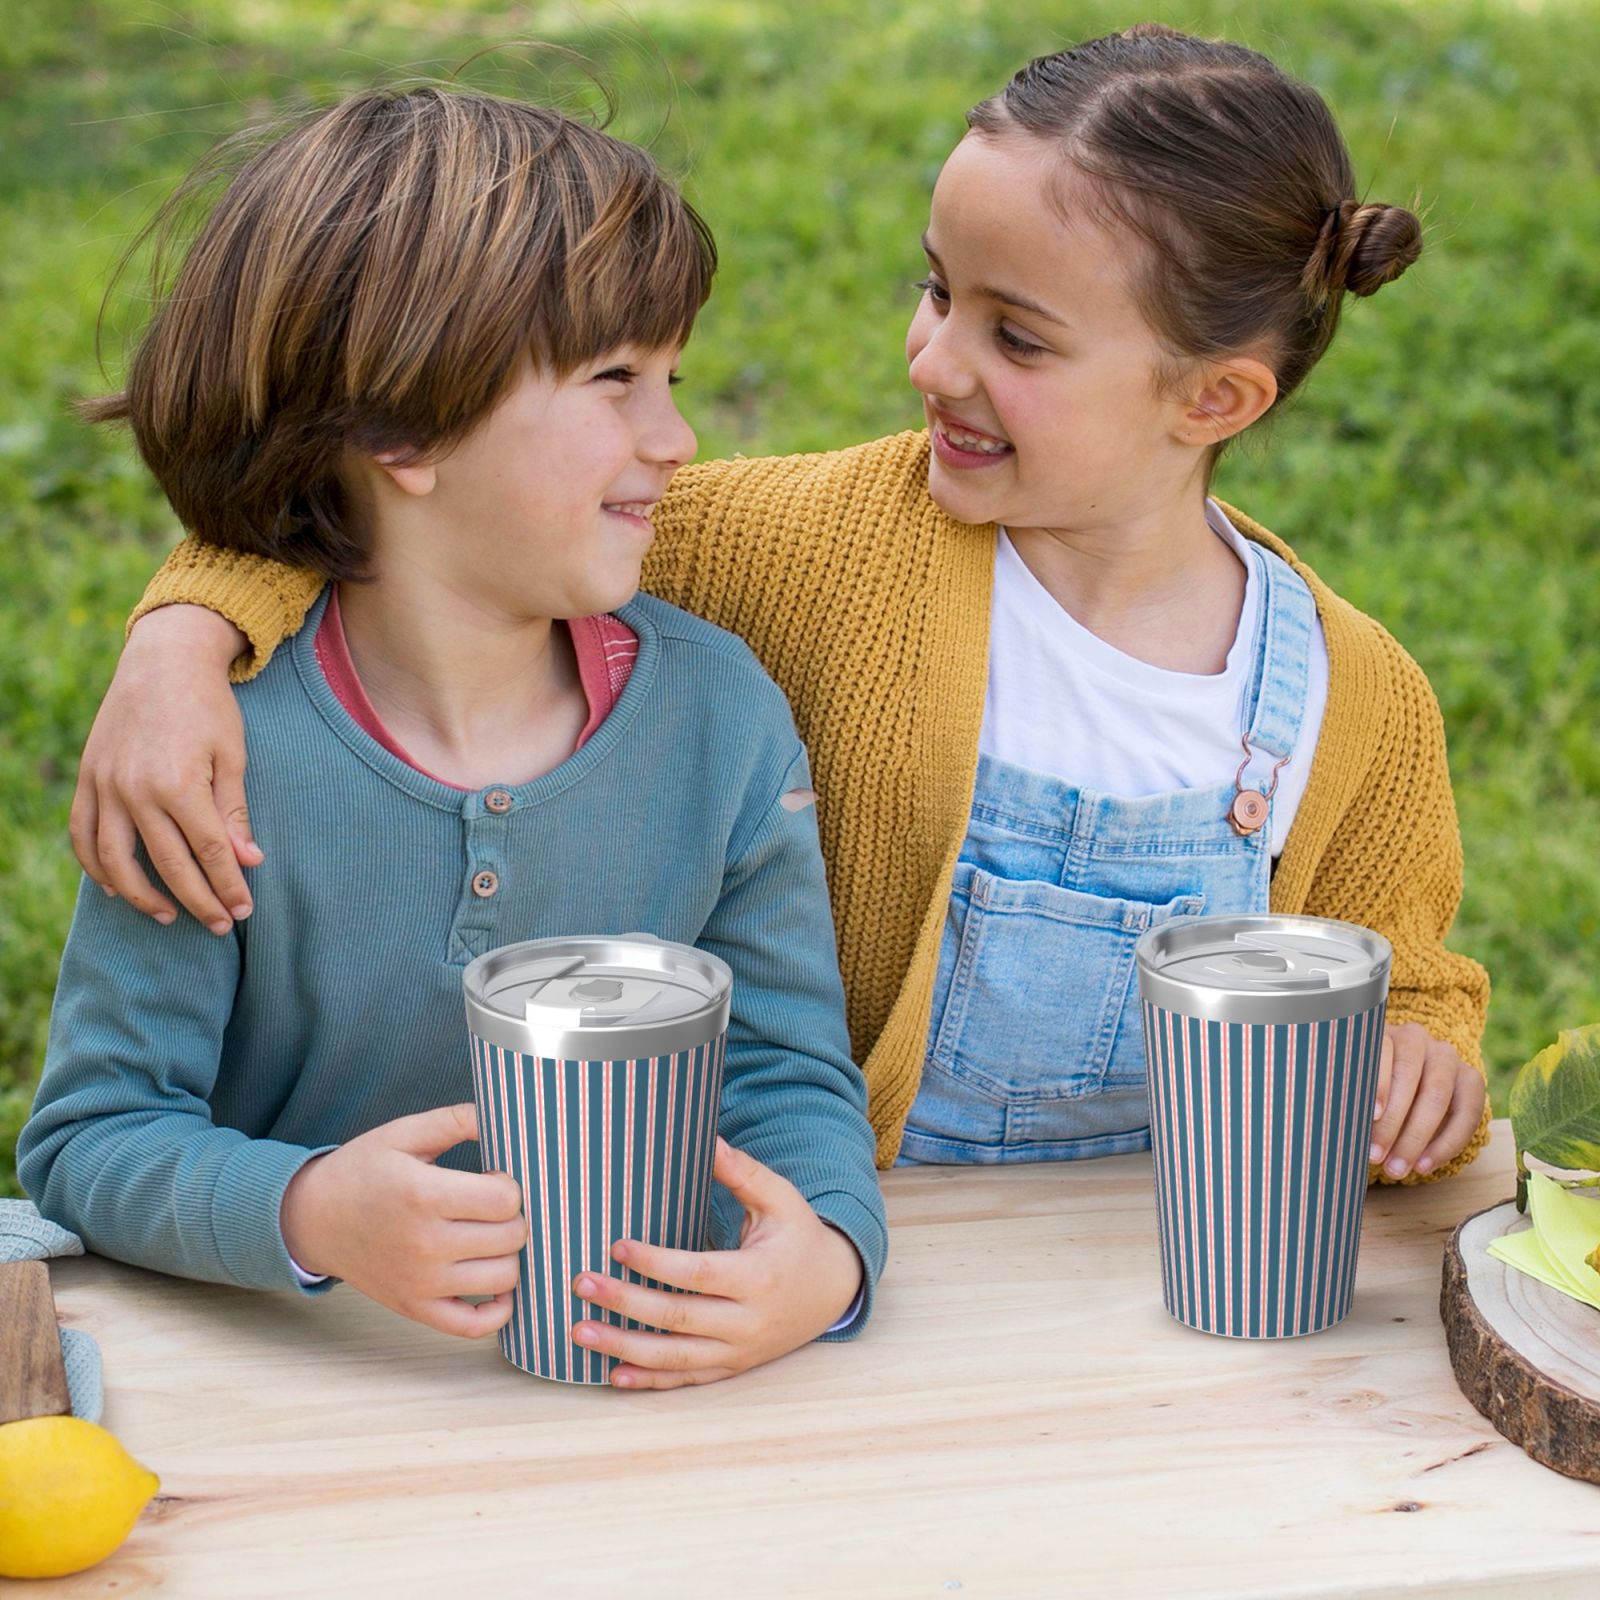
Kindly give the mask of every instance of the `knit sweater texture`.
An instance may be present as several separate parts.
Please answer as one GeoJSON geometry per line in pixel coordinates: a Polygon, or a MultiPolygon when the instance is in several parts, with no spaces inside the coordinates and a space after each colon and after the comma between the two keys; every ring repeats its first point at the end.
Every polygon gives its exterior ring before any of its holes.
{"type": "MultiPolygon", "coordinates": [[[[251,873],[255,912],[220,939],[187,917],[164,929],[85,880],[63,959],[40,1090],[18,1146],[18,1175],[41,1209],[100,1253],[172,1273],[260,1288],[298,1288],[278,1220],[283,1190],[309,1157],[395,1117],[473,1099],[462,988],[465,963],[501,944],[546,936],[643,932],[708,950],[730,963],[734,979],[719,1130],[730,1142],[789,1179],[856,1247],[865,1265],[866,1315],[888,1245],[863,1079],[851,1056],[814,810],[781,802],[813,781],[784,698],[738,639],[643,595],[619,614],[640,640],[630,679],[612,712],[576,754],[536,781],[462,791],[435,780],[385,749],[344,710],[318,664],[312,625],[238,693],[249,747],[248,800],[271,865],[251,873]]],[[[722,1185],[713,1187],[712,1243],[736,1248],[744,1212],[722,1185]]],[[[476,1144],[449,1151],[441,1164],[475,1168],[476,1144]]]]}
{"type": "MultiPolygon", "coordinates": [[[[656,513],[657,540],[645,565],[644,588],[742,636],[788,696],[812,762],[853,1046],[866,1074],[880,1166],[892,1165],[920,1078],[943,920],[973,793],[985,692],[996,527],[959,524],[927,494],[928,435],[915,430],[832,453],[702,463],[680,470],[656,513]]],[[[1481,966],[1444,946],[1460,898],[1463,864],[1439,707],[1422,670],[1381,626],[1333,593],[1281,540],[1232,507],[1224,508],[1237,529],[1287,559],[1311,587],[1328,644],[1329,695],[1309,783],[1271,883],[1272,910],[1345,919],[1382,931],[1395,947],[1389,1019],[1420,1023],[1479,1069],[1489,981],[1481,966]]],[[[256,671],[318,591],[316,576],[187,539],[153,580],[138,611],[177,601],[206,605],[230,617],[253,643],[235,675],[256,671]]],[[[1421,1182],[1459,1170],[1487,1141],[1488,1104],[1464,1152],[1421,1182]]]]}

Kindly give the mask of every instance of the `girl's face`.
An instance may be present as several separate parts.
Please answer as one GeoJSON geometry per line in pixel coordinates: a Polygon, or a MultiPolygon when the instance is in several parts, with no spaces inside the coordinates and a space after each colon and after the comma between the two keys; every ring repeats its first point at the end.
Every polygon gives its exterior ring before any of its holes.
{"type": "Polygon", "coordinates": [[[1136,302],[1130,280],[1146,245],[1095,221],[1058,154],[1043,141],[1021,133],[998,138],[968,135],[950,156],[937,183],[924,242],[930,273],[906,339],[911,381],[922,394],[932,443],[929,485],[933,499],[958,521],[1061,530],[1102,529],[1160,517],[1204,487],[1205,439],[1193,440],[1192,405],[1157,393],[1161,364],[1170,358],[1136,302]]]}

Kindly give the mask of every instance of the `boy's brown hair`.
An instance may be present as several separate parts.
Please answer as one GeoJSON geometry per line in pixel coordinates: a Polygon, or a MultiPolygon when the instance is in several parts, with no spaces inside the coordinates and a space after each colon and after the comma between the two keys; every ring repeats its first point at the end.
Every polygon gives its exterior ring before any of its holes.
{"type": "MultiPolygon", "coordinates": [[[[330,579],[362,576],[368,541],[338,471],[345,449],[422,456],[448,446],[497,403],[530,358],[537,369],[560,378],[621,345],[655,349],[682,343],[708,294],[717,259],[710,230],[642,150],[550,109],[475,93],[431,87],[365,92],[309,117],[261,150],[235,177],[201,228],[133,356],[125,391],[81,406],[90,420],[129,420],[139,449],[184,525],[207,542],[315,569],[330,579]]],[[[151,226],[168,228],[191,188],[184,186],[151,226]]]]}

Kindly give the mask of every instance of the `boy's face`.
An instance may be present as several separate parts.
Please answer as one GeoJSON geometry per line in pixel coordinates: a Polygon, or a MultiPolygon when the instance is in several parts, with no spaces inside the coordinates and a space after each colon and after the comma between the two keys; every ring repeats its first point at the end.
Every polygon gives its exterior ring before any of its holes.
{"type": "Polygon", "coordinates": [[[373,564],[379,579],[394,562],[425,563],[450,589],[512,619],[589,616],[622,606],[638,589],[642,560],[654,537],[650,516],[677,467],[694,456],[696,436],[679,413],[669,390],[679,351],[623,348],[587,364],[566,378],[554,379],[528,367],[497,406],[444,455],[421,467],[385,466],[386,475],[405,493],[380,495],[373,564]]]}

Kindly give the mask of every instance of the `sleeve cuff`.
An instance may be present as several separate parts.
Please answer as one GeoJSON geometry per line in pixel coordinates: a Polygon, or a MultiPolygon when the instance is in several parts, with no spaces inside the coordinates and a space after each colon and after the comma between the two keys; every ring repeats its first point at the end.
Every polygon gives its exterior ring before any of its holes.
{"type": "Polygon", "coordinates": [[[856,1337],[869,1322],[875,1302],[876,1287],[887,1257],[887,1232],[881,1211],[866,1204],[857,1195],[835,1191],[813,1197],[810,1202],[819,1218],[845,1235],[856,1249],[862,1264],[862,1282],[855,1301],[831,1327],[819,1337],[821,1341],[842,1341],[856,1337]]]}

